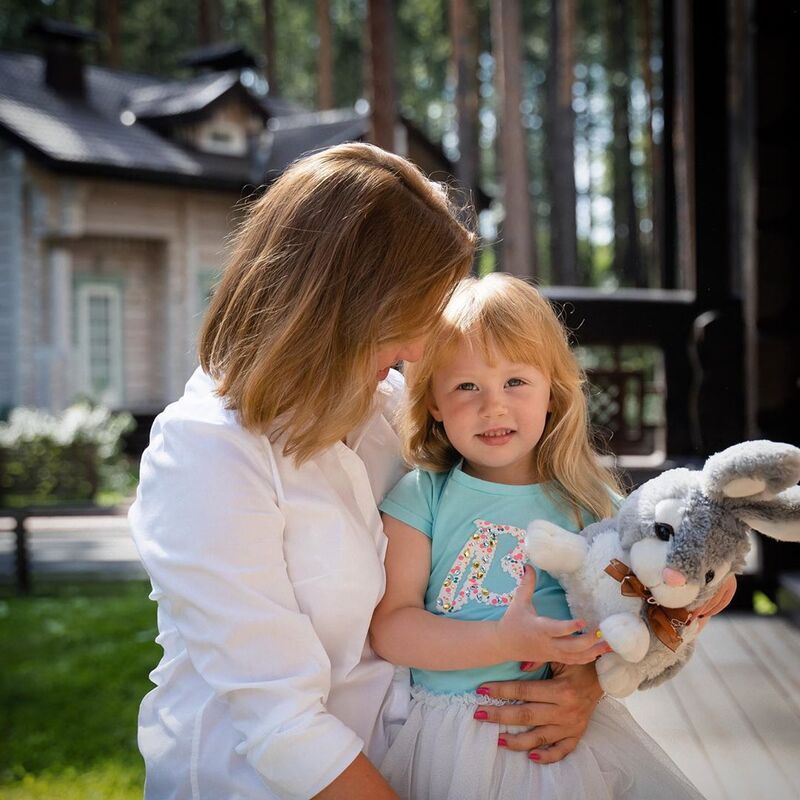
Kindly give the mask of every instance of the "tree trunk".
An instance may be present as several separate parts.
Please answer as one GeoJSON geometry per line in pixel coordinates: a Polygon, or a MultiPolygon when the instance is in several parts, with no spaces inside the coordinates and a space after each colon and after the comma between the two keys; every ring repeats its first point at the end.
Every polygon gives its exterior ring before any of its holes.
{"type": "Polygon", "coordinates": [[[388,0],[368,0],[368,46],[370,70],[369,91],[371,110],[371,141],[378,146],[391,151],[395,150],[396,107],[394,77],[393,16],[393,4],[388,0]]]}
{"type": "Polygon", "coordinates": [[[628,36],[629,0],[618,0],[609,4],[609,58],[614,138],[612,148],[614,236],[614,269],[624,286],[646,286],[646,278],[642,273],[639,249],[637,212],[634,200],[629,123],[629,40],[628,36]]]}
{"type": "Polygon", "coordinates": [[[480,182],[480,153],[478,141],[479,119],[479,104],[477,75],[479,51],[477,17],[474,0],[450,0],[450,21],[453,52],[453,71],[455,82],[455,103],[457,115],[459,159],[456,168],[458,180],[473,199],[480,182]]]}
{"type": "Polygon", "coordinates": [[[525,277],[536,276],[535,247],[535,222],[529,193],[527,151],[520,113],[521,94],[520,11],[519,0],[492,0],[492,42],[495,55],[500,134],[498,139],[500,172],[502,176],[505,216],[501,231],[502,245],[502,267],[506,272],[525,277]]]}
{"type": "Polygon", "coordinates": [[[97,57],[99,62],[116,69],[120,68],[122,64],[120,21],[120,0],[99,0],[95,3],[93,24],[95,30],[105,35],[105,40],[98,44],[97,51],[97,57]]]}
{"type": "Polygon", "coordinates": [[[217,0],[199,0],[198,5],[198,45],[205,46],[215,43],[219,40],[220,25],[219,12],[217,0]]]}
{"type": "Polygon", "coordinates": [[[553,282],[565,285],[577,285],[582,282],[578,276],[577,259],[576,190],[575,181],[575,120],[572,104],[572,96],[574,61],[575,0],[553,0],[550,11],[551,31],[550,41],[551,53],[547,90],[549,110],[549,158],[547,162],[549,168],[552,203],[550,218],[551,240],[551,273],[553,282]]]}
{"type": "Polygon", "coordinates": [[[651,0],[639,0],[639,10],[642,26],[641,64],[647,102],[647,112],[646,163],[649,167],[650,183],[646,213],[652,224],[652,230],[650,236],[650,245],[647,249],[651,266],[649,272],[653,279],[652,283],[657,286],[664,287],[664,264],[665,258],[662,229],[663,209],[663,194],[662,155],[660,148],[655,138],[653,126],[653,75],[651,66],[653,37],[651,0]]]}
{"type": "Polygon", "coordinates": [[[319,84],[319,93],[318,102],[319,108],[323,110],[334,108],[333,85],[332,37],[329,0],[317,0],[317,12],[319,35],[318,68],[319,84]]]}
{"type": "Polygon", "coordinates": [[[277,64],[275,38],[275,20],[273,0],[262,0],[262,4],[264,24],[263,31],[264,37],[265,72],[270,94],[275,95],[278,93],[277,64]]]}

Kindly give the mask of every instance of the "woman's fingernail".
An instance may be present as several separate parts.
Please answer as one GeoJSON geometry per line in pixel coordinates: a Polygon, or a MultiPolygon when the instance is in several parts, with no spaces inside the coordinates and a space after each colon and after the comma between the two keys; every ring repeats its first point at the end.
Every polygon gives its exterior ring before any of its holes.
{"type": "Polygon", "coordinates": [[[488,719],[488,712],[481,710],[479,710],[474,713],[473,718],[477,720],[484,720],[488,719]]]}
{"type": "Polygon", "coordinates": [[[476,689],[476,694],[484,696],[488,696],[490,694],[490,690],[488,688],[484,687],[478,687],[480,688],[476,689]]]}
{"type": "Polygon", "coordinates": [[[497,742],[498,746],[502,747],[506,747],[507,746],[507,742],[504,738],[500,737],[499,737],[497,742]]]}
{"type": "Polygon", "coordinates": [[[520,667],[521,671],[529,671],[532,665],[532,662],[526,661],[525,662],[521,662],[520,667]]]}
{"type": "Polygon", "coordinates": [[[528,757],[530,760],[539,761],[541,757],[540,756],[539,754],[535,753],[529,753],[528,757]]]}

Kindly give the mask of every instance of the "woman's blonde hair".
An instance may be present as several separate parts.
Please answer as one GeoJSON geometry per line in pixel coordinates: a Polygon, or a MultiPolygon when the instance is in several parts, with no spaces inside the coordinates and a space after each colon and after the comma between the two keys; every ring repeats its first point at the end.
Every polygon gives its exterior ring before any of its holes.
{"type": "Polygon", "coordinates": [[[584,376],[569,346],[568,335],[548,301],[532,286],[520,279],[502,273],[493,273],[481,279],[467,278],[461,281],[451,298],[421,360],[406,369],[407,395],[402,414],[404,456],[410,464],[436,471],[449,470],[461,457],[451,444],[442,425],[435,421],[429,411],[434,373],[465,340],[491,364],[496,351],[512,362],[531,364],[547,376],[551,385],[551,406],[541,438],[535,450],[535,463],[540,482],[553,481],[557,492],[572,505],[580,525],[583,511],[598,519],[613,515],[612,492],[621,492],[614,474],[600,463],[591,441],[584,376]]]}
{"type": "Polygon", "coordinates": [[[374,355],[380,346],[415,338],[434,324],[458,280],[470,271],[477,237],[457,220],[457,212],[442,185],[431,182],[407,160],[370,145],[354,143],[330,148],[296,161],[249,210],[234,236],[230,259],[209,306],[199,337],[199,364],[218,382],[218,391],[246,428],[269,433],[272,439],[285,434],[284,452],[300,463],[341,439],[364,422],[373,409],[377,369],[374,355]]]}

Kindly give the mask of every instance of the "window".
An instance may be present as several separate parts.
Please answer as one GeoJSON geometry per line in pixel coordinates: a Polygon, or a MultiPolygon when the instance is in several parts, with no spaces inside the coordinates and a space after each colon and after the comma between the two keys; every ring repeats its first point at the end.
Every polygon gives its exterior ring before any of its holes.
{"type": "Polygon", "coordinates": [[[199,148],[207,152],[225,155],[240,156],[247,155],[247,136],[243,127],[227,120],[215,119],[201,127],[199,133],[199,148]]]}
{"type": "Polygon", "coordinates": [[[122,357],[122,291],[120,285],[110,282],[89,282],[80,282],[76,288],[76,351],[78,393],[103,404],[117,406],[123,402],[122,357]]]}

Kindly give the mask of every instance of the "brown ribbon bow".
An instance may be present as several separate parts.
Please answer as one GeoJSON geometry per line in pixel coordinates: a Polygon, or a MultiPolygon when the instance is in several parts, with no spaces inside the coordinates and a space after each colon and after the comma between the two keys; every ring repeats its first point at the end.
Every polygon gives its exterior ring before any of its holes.
{"type": "Polygon", "coordinates": [[[650,592],[625,563],[617,559],[612,559],[604,571],[621,584],[621,592],[624,596],[633,597],[639,597],[645,601],[648,622],[653,633],[664,645],[674,652],[682,642],[680,630],[692,621],[692,613],[685,608],[670,609],[657,604],[650,592]]]}

